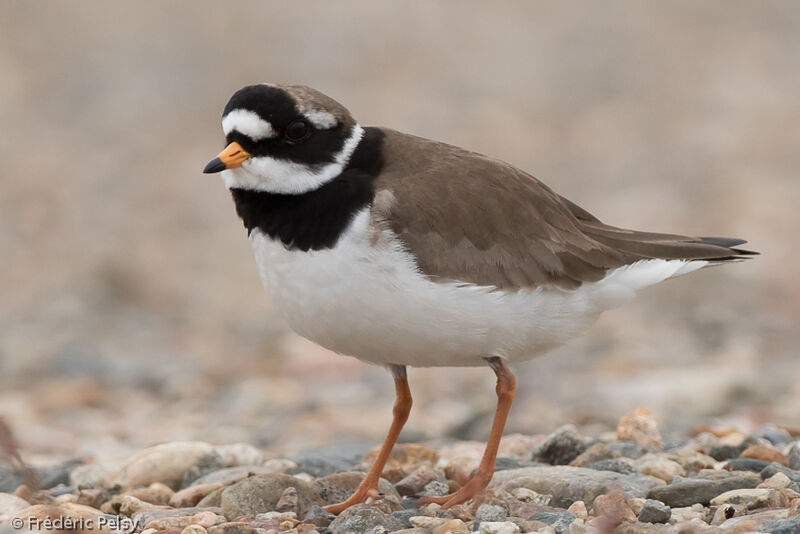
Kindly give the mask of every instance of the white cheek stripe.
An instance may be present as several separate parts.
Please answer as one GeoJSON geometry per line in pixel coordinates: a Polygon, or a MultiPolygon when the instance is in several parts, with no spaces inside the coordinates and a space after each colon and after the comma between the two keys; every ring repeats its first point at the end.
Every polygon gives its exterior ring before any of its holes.
{"type": "Polygon", "coordinates": [[[241,109],[235,109],[229,113],[223,118],[222,123],[223,132],[227,136],[231,131],[235,130],[255,141],[277,136],[271,124],[252,111],[241,109]]]}
{"type": "Polygon", "coordinates": [[[303,114],[317,129],[330,129],[337,125],[338,122],[334,115],[326,111],[314,110],[308,110],[303,112],[303,114]]]}
{"type": "Polygon", "coordinates": [[[318,188],[338,176],[345,168],[364,134],[363,128],[356,124],[340,151],[335,157],[334,161],[315,169],[307,165],[264,156],[260,157],[252,157],[246,160],[240,168],[226,170],[222,172],[222,178],[227,188],[238,188],[275,193],[292,194],[301,194],[318,188]]]}

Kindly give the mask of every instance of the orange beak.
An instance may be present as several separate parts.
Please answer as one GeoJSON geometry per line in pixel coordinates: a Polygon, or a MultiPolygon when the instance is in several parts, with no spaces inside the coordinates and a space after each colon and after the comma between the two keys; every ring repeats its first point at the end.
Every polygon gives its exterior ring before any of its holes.
{"type": "Polygon", "coordinates": [[[217,173],[223,170],[241,167],[245,160],[251,157],[251,154],[245,151],[238,142],[232,142],[221,152],[205,166],[203,173],[217,173]]]}

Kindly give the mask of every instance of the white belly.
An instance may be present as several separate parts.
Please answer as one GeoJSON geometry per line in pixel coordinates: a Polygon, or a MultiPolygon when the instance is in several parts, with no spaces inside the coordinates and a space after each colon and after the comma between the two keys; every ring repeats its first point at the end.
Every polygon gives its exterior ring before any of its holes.
{"type": "Polygon", "coordinates": [[[639,263],[612,271],[600,282],[585,284],[575,291],[549,288],[508,292],[475,285],[433,282],[420,274],[411,258],[388,231],[370,230],[368,210],[358,214],[334,248],[316,251],[289,250],[256,229],[250,236],[262,280],[275,306],[297,333],[331,350],[374,363],[419,366],[462,366],[483,365],[486,356],[500,356],[512,361],[529,359],[565,342],[586,330],[603,310],[613,307],[634,294],[633,290],[679,273],[686,262],[655,260],[639,263]],[[655,261],[662,266],[649,275],[642,276],[643,269],[632,269],[637,265],[649,265],[652,272],[655,261]]]}

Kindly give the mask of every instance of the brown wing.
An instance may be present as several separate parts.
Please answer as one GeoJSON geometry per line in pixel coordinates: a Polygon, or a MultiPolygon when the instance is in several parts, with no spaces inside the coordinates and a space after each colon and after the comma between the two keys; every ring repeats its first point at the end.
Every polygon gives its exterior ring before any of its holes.
{"type": "Polygon", "coordinates": [[[650,257],[722,259],[739,254],[728,247],[680,236],[631,232],[607,226],[576,205],[561,197],[533,177],[506,163],[448,145],[384,129],[384,166],[376,184],[377,194],[373,214],[395,233],[409,252],[414,254],[420,271],[435,280],[459,281],[502,288],[531,288],[546,285],[574,288],[585,282],[600,280],[609,269],[650,257]]]}

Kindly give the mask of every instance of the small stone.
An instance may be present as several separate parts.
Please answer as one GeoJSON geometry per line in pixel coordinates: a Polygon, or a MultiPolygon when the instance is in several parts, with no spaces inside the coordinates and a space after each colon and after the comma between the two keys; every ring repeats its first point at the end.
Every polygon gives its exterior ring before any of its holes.
{"type": "MultiPolygon", "coordinates": [[[[420,444],[407,443],[396,445],[392,451],[384,469],[385,470],[397,469],[406,473],[410,473],[418,468],[422,466],[432,467],[436,465],[439,459],[439,453],[426,446],[420,444]]],[[[369,451],[364,458],[362,462],[362,467],[370,467],[374,462],[380,450],[380,445],[369,451]]]]}
{"type": "Polygon", "coordinates": [[[639,443],[631,441],[616,441],[606,444],[606,448],[613,453],[615,457],[623,457],[632,459],[636,459],[649,452],[647,447],[639,443]]]}
{"type": "Polygon", "coordinates": [[[744,449],[742,446],[724,445],[719,445],[710,448],[708,451],[709,455],[718,461],[723,461],[738,458],[741,453],[744,449]]]}
{"type": "Polygon", "coordinates": [[[582,501],[575,501],[566,511],[575,514],[578,518],[585,519],[588,515],[588,511],[584,502],[582,501]]]}
{"type": "Polygon", "coordinates": [[[598,496],[593,503],[592,512],[594,516],[603,517],[607,518],[615,525],[626,522],[636,521],[636,516],[633,512],[629,503],[628,503],[625,495],[621,493],[611,493],[598,496]]]}
{"type": "Polygon", "coordinates": [[[670,507],[659,501],[651,499],[646,499],[638,516],[638,521],[645,523],[667,523],[671,516],[671,511],[670,507]]]}
{"type": "Polygon", "coordinates": [[[519,534],[520,530],[518,526],[514,523],[509,521],[505,521],[501,522],[481,522],[479,533],[482,534],[519,534]]]}
{"type": "Polygon", "coordinates": [[[482,504],[477,509],[475,513],[475,520],[482,523],[485,522],[504,522],[507,518],[507,510],[501,506],[489,504],[482,504]]]}
{"type": "Polygon", "coordinates": [[[426,465],[418,468],[395,484],[395,488],[401,496],[406,496],[419,494],[425,487],[429,483],[433,481],[439,481],[443,482],[444,478],[441,473],[426,465]]]}
{"type": "Polygon", "coordinates": [[[315,503],[318,498],[318,492],[310,485],[294,477],[283,474],[271,474],[250,477],[224,489],[221,496],[221,507],[226,518],[231,521],[247,515],[253,515],[274,510],[283,493],[287,488],[293,487],[297,490],[298,498],[299,516],[303,513],[305,509],[315,503]]]}
{"type": "Polygon", "coordinates": [[[764,488],[781,489],[788,488],[793,481],[783,472],[778,472],[757,486],[759,488],[764,488]]]}
{"type": "Polygon", "coordinates": [[[770,523],[768,525],[765,531],[771,534],[797,534],[800,530],[800,515],[796,515],[792,517],[780,519],[776,519],[770,523]]]}
{"type": "Polygon", "coordinates": [[[800,442],[794,442],[790,448],[787,455],[787,461],[788,467],[794,470],[800,470],[800,442]]]}
{"type": "Polygon", "coordinates": [[[671,508],[671,516],[669,522],[671,524],[679,524],[687,522],[698,521],[705,522],[707,517],[709,514],[709,510],[700,504],[694,504],[694,505],[686,507],[671,508]]]}
{"type": "Polygon", "coordinates": [[[755,439],[765,439],[772,443],[772,445],[781,446],[789,443],[792,439],[791,434],[784,429],[776,427],[775,425],[770,423],[764,426],[752,434],[755,439]]]}
{"type": "Polygon", "coordinates": [[[217,484],[204,484],[194,485],[179,491],[173,494],[168,503],[171,506],[177,508],[194,507],[206,497],[216,490],[220,489],[224,485],[216,483],[217,484]]]}
{"type": "Polygon", "coordinates": [[[75,467],[70,473],[69,481],[70,485],[74,486],[80,489],[87,488],[94,488],[102,486],[110,474],[110,470],[106,466],[98,464],[86,464],[75,467]]]}
{"type": "Polygon", "coordinates": [[[212,451],[212,452],[201,457],[191,466],[184,472],[182,481],[180,487],[185,488],[195,483],[195,481],[210,473],[217,471],[225,467],[223,460],[217,453],[212,451]]]}
{"type": "Polygon", "coordinates": [[[212,446],[206,443],[198,442],[172,442],[155,446],[144,450],[129,458],[118,471],[110,476],[108,486],[118,485],[124,487],[131,487],[146,486],[154,482],[160,482],[176,488],[182,481],[185,472],[202,457],[212,452],[212,446]]]}
{"type": "Polygon", "coordinates": [[[225,522],[225,518],[218,514],[208,510],[200,511],[196,509],[181,509],[177,510],[163,510],[147,512],[139,514],[133,517],[134,523],[138,525],[142,525],[144,529],[153,528],[157,530],[167,530],[182,529],[190,525],[197,525],[208,528],[225,522]]]}
{"type": "Polygon", "coordinates": [[[285,512],[290,512],[297,514],[299,510],[299,500],[297,490],[295,487],[291,486],[286,488],[276,504],[276,511],[284,513],[285,512]]]}
{"type": "Polygon", "coordinates": [[[225,488],[226,487],[222,487],[218,489],[213,491],[204,497],[197,503],[196,507],[201,508],[212,508],[214,507],[221,508],[221,502],[222,494],[225,488]]]}
{"type": "Polygon", "coordinates": [[[520,487],[510,491],[514,498],[523,502],[544,505],[549,505],[553,495],[544,495],[524,487],[520,487]]]}
{"type": "Polygon", "coordinates": [[[676,476],[682,476],[687,473],[679,463],[655,454],[649,453],[636,460],[633,465],[640,473],[658,478],[667,482],[676,476]]]}
{"type": "Polygon", "coordinates": [[[283,474],[264,466],[257,466],[240,466],[218,469],[206,473],[192,481],[187,487],[210,484],[220,484],[226,486],[230,485],[254,475],[260,475],[283,474]]]}
{"type": "Polygon", "coordinates": [[[662,440],[655,420],[649,411],[644,408],[640,407],[632,412],[622,417],[619,421],[617,427],[617,441],[631,441],[652,449],[660,449],[662,444],[662,440]]]}
{"type": "Polygon", "coordinates": [[[569,465],[577,467],[584,467],[597,462],[614,459],[618,454],[610,450],[605,443],[594,443],[571,461],[569,465]]]}
{"type": "Polygon", "coordinates": [[[549,435],[539,448],[533,453],[533,460],[546,463],[553,465],[567,465],[579,455],[586,450],[587,446],[584,439],[578,432],[574,425],[564,425],[549,435]]]}
{"type": "Polygon", "coordinates": [[[494,490],[511,492],[520,487],[527,488],[541,494],[552,495],[551,505],[565,508],[580,499],[590,506],[597,496],[612,491],[622,492],[631,497],[643,497],[652,489],[664,485],[663,481],[647,476],[639,474],[624,475],[608,471],[600,471],[584,468],[568,466],[544,466],[540,467],[530,467],[496,473],[489,487],[494,490]]]}
{"type": "Polygon", "coordinates": [[[264,461],[264,457],[261,451],[260,451],[252,445],[247,443],[236,443],[216,446],[212,450],[219,456],[224,467],[230,467],[248,465],[261,465],[264,461]]]}
{"type": "Polygon", "coordinates": [[[352,471],[360,464],[365,454],[369,452],[372,445],[360,443],[337,443],[329,446],[308,449],[300,452],[292,458],[296,465],[287,469],[286,474],[308,473],[314,477],[323,477],[337,472],[352,471]]]}
{"type": "Polygon", "coordinates": [[[377,509],[364,504],[360,504],[351,507],[343,511],[329,526],[329,530],[332,534],[363,533],[374,527],[379,526],[384,527],[387,531],[399,530],[403,528],[402,522],[390,514],[385,513],[377,509]]]}
{"type": "Polygon", "coordinates": [[[303,521],[314,525],[321,528],[328,527],[332,521],[336,519],[335,515],[326,511],[320,505],[313,505],[305,515],[303,521]]]}
{"type": "Polygon", "coordinates": [[[173,490],[167,486],[159,482],[155,482],[144,488],[139,488],[129,491],[127,494],[147,503],[158,505],[167,505],[174,494],[173,490]]]}
{"type": "Polygon", "coordinates": [[[102,504],[110,499],[110,495],[108,491],[102,488],[96,488],[94,489],[84,489],[78,490],[78,498],[77,503],[99,509],[102,504]]]}
{"type": "Polygon", "coordinates": [[[416,528],[421,528],[425,529],[430,530],[439,526],[448,520],[444,518],[434,517],[423,515],[419,515],[417,516],[412,516],[408,518],[408,523],[416,528]]]}
{"type": "Polygon", "coordinates": [[[648,498],[660,501],[673,508],[690,506],[696,503],[706,505],[715,497],[727,491],[744,488],[753,488],[761,481],[757,475],[747,473],[733,474],[721,480],[691,479],[672,483],[668,485],[654,488],[647,493],[648,498]]]}
{"type": "Polygon", "coordinates": [[[738,458],[728,461],[725,465],[725,469],[733,471],[749,471],[759,473],[770,464],[766,461],[758,459],[738,458]]]}
{"type": "Polygon", "coordinates": [[[794,482],[800,483],[800,471],[794,470],[777,463],[773,463],[767,465],[760,473],[761,478],[765,480],[779,472],[783,473],[794,482]]]}
{"type": "Polygon", "coordinates": [[[710,524],[713,526],[719,526],[730,518],[743,515],[747,513],[747,509],[744,505],[725,504],[723,505],[717,506],[710,524]]]}
{"type": "Polygon", "coordinates": [[[570,525],[579,517],[574,513],[570,512],[539,512],[532,515],[527,519],[531,521],[538,521],[546,524],[553,528],[556,534],[561,534],[567,531],[570,527],[570,525]]]}
{"type": "Polygon", "coordinates": [[[628,461],[621,459],[607,459],[594,462],[586,466],[586,468],[604,471],[609,471],[624,474],[631,474],[637,471],[628,461]]]}
{"type": "Polygon", "coordinates": [[[5,493],[0,493],[0,524],[13,517],[15,513],[28,507],[31,505],[27,501],[11,494],[5,493]]]}
{"type": "Polygon", "coordinates": [[[181,534],[207,534],[207,529],[200,525],[196,524],[191,524],[184,528],[181,532],[181,534]]]}
{"type": "Polygon", "coordinates": [[[740,489],[728,491],[719,495],[710,501],[712,505],[735,504],[743,505],[749,510],[760,508],[776,508],[785,507],[789,504],[787,498],[778,490],[767,488],[752,488],[748,489],[740,489]]]}
{"type": "MultiPolygon", "coordinates": [[[[333,504],[344,501],[352,495],[362,481],[365,475],[364,473],[351,471],[345,472],[335,473],[315,480],[311,485],[323,504],[326,505],[333,504]]],[[[381,478],[378,483],[378,491],[383,494],[382,500],[392,504],[399,508],[401,498],[394,487],[386,480],[381,478]]]]}
{"type": "Polygon", "coordinates": [[[449,485],[445,482],[437,480],[434,480],[425,485],[422,495],[427,496],[435,497],[439,497],[447,495],[450,493],[449,489],[449,485]]]}
{"type": "Polygon", "coordinates": [[[763,444],[756,444],[748,447],[741,453],[740,458],[743,459],[748,458],[746,459],[762,460],[770,463],[776,462],[786,466],[788,463],[788,459],[781,452],[770,446],[763,444]]]}
{"type": "Polygon", "coordinates": [[[165,506],[156,505],[145,502],[130,495],[120,495],[119,498],[119,505],[118,509],[119,513],[125,516],[130,517],[137,513],[158,510],[169,509],[165,506]]]}
{"type": "Polygon", "coordinates": [[[460,519],[450,519],[443,522],[443,523],[431,530],[432,534],[446,534],[450,533],[457,534],[469,534],[470,531],[466,524],[460,519]]]}
{"type": "Polygon", "coordinates": [[[259,529],[245,522],[228,522],[212,526],[207,529],[208,534],[258,534],[259,529]]]}

